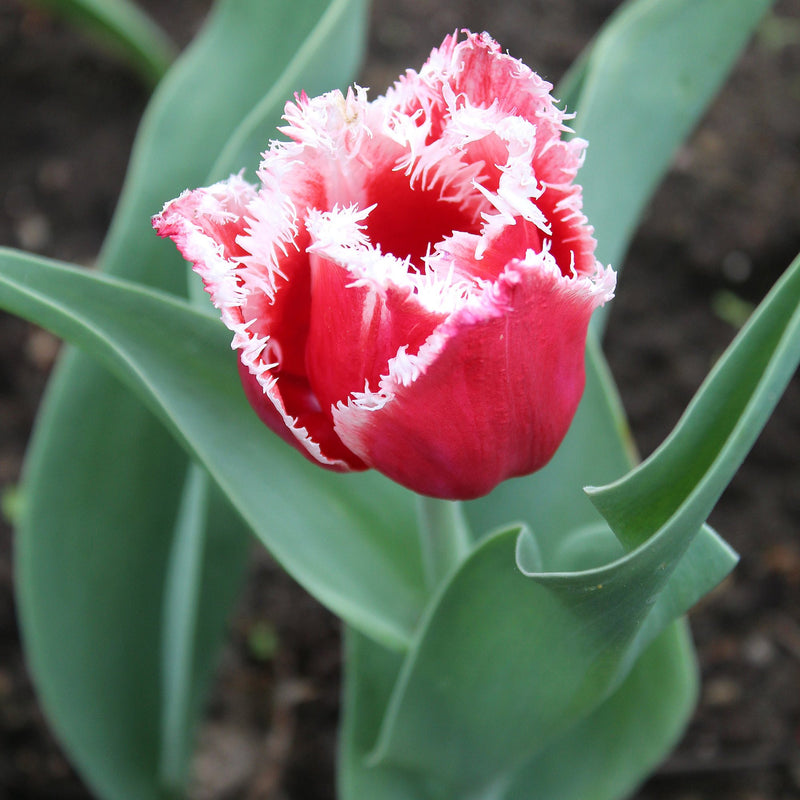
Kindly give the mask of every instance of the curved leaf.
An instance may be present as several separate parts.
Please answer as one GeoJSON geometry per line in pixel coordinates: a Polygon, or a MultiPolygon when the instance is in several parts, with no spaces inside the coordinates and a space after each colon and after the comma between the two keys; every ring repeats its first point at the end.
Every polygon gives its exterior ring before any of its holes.
{"type": "Polygon", "coordinates": [[[675,744],[694,708],[697,694],[697,673],[691,641],[686,623],[679,620],[643,653],[622,685],[591,714],[552,742],[537,756],[517,771],[502,797],[508,800],[617,800],[628,795],[652,771],[675,744]]]}
{"type": "Polygon", "coordinates": [[[226,341],[229,335],[217,319],[172,296],[106,276],[64,266],[34,256],[0,249],[0,306],[37,322],[92,353],[142,396],[213,477],[235,508],[289,572],[329,607],[353,625],[393,647],[404,647],[410,637],[424,602],[424,579],[416,540],[416,520],[412,494],[374,472],[342,476],[322,470],[289,449],[262,424],[246,403],[226,341]]]}
{"type": "MultiPolygon", "coordinates": [[[[570,752],[569,727],[588,725],[610,693],[619,690],[646,648],[676,616],[680,616],[735,565],[735,554],[709,529],[701,525],[763,426],[800,360],[800,261],[798,257],[726,351],[670,436],[650,458],[616,483],[587,492],[614,529],[616,539],[600,528],[575,531],[551,552],[550,572],[541,572],[541,552],[528,531],[510,529],[488,537],[473,551],[428,609],[396,682],[373,757],[377,766],[410,771],[425,781],[427,797],[502,797],[522,762],[540,763],[558,735],[570,752]],[[508,567],[513,545],[521,575],[513,576],[508,567]],[[620,555],[620,542],[631,551],[620,555]],[[588,554],[600,565],[585,563],[588,554]]],[[[665,718],[661,741],[671,741],[686,712],[665,718]]],[[[611,776],[612,782],[637,780],[629,765],[627,771],[611,776]]],[[[569,779],[554,789],[567,792],[569,779]]]]}
{"type": "Polygon", "coordinates": [[[800,261],[798,257],[726,351],[668,439],[649,459],[614,484],[587,491],[629,553],[619,556],[619,544],[600,528],[572,532],[583,541],[573,547],[567,538],[552,554],[551,572],[541,572],[539,549],[529,541],[531,534],[523,530],[516,541],[517,564],[526,577],[511,575],[508,567],[514,529],[490,536],[468,557],[427,613],[397,681],[376,749],[378,763],[434,778],[433,798],[471,790],[488,793],[504,786],[521,761],[537,758],[555,736],[589,715],[623,681],[643,651],[674,617],[682,614],[733,567],[735,556],[703,522],[755,439],[800,361],[800,261]],[[583,563],[591,552],[600,566],[583,563]],[[420,732],[435,729],[435,739],[420,732]]]}
{"type": "MultiPolygon", "coordinates": [[[[597,568],[575,572],[531,572],[526,562],[533,546],[528,530],[511,528],[488,537],[470,555],[428,609],[397,680],[383,722],[372,762],[379,768],[407,770],[426,782],[426,798],[500,797],[522,763],[536,759],[558,738],[590,715],[623,683],[639,656],[660,632],[724,577],[735,563],[735,556],[706,529],[676,569],[664,556],[665,539],[597,568]],[[509,566],[515,554],[521,570],[509,566]],[[687,575],[701,578],[687,583],[687,575]]],[[[676,730],[686,721],[687,703],[682,703],[663,719],[664,729],[656,732],[659,741],[673,740],[676,730]]],[[[680,695],[693,694],[691,682],[674,689],[680,695]]],[[[685,651],[671,654],[671,658],[686,659],[685,651]]],[[[677,546],[688,547],[676,534],[677,546]]]]}
{"type": "Polygon", "coordinates": [[[646,203],[665,172],[677,147],[688,135],[720,87],[759,20],[770,6],[773,0],[738,0],[729,3],[716,0],[638,0],[625,4],[603,28],[578,66],[583,80],[569,79],[564,99],[575,113],[574,132],[590,142],[586,161],[580,173],[586,214],[595,228],[600,260],[617,265],[622,261],[628,243],[646,203]]]}
{"type": "Polygon", "coordinates": [[[110,44],[123,54],[151,85],[155,85],[163,76],[176,54],[176,48],[167,35],[141,8],[128,0],[35,0],[36,4],[47,8],[64,16],[110,44]]]}
{"type": "MultiPolygon", "coordinates": [[[[58,402],[66,421],[40,416],[30,447],[24,475],[25,499],[15,543],[17,601],[27,661],[36,682],[38,696],[66,751],[100,798],[157,798],[156,778],[159,759],[159,629],[162,610],[163,575],[185,468],[183,453],[163,449],[164,428],[152,424],[150,415],[142,406],[134,407],[122,426],[114,415],[100,414],[91,421],[91,432],[81,436],[85,423],[70,424],[69,415],[80,422],[85,409],[80,385],[74,393],[58,386],[58,402]],[[143,450],[160,454],[160,458],[132,464],[125,455],[143,450]],[[54,455],[46,464],[37,455],[45,447],[54,455]],[[97,453],[97,439],[112,451],[97,453]]],[[[74,362],[74,354],[61,361],[68,369],[74,362]]],[[[104,397],[110,403],[125,392],[104,397]]]]}
{"type": "Polygon", "coordinates": [[[587,490],[592,501],[608,521],[618,538],[630,547],[652,538],[658,538],[677,528],[689,529],[698,527],[708,515],[759,434],[800,361],[800,259],[799,255],[742,329],[702,385],[673,431],[660,447],[641,465],[613,484],[587,490]]]}

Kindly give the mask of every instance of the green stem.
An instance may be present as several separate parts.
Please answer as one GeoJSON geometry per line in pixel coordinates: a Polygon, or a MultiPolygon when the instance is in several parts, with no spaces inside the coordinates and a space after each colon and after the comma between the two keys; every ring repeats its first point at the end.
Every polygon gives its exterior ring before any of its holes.
{"type": "Polygon", "coordinates": [[[459,565],[471,550],[472,542],[468,526],[460,503],[419,496],[418,501],[418,527],[427,588],[432,592],[459,565]]]}

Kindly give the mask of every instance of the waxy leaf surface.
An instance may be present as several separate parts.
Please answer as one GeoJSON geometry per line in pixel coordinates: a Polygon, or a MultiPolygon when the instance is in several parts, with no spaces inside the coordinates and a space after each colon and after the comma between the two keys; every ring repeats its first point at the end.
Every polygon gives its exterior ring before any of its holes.
{"type": "Polygon", "coordinates": [[[694,127],[724,81],[754,29],[774,0],[738,0],[729,3],[716,0],[638,0],[624,4],[602,29],[577,67],[581,78],[567,76],[561,98],[576,115],[573,130],[591,143],[579,178],[584,190],[584,208],[596,231],[598,259],[620,265],[644,207],[668,167],[675,152],[694,127]]]}
{"type": "MultiPolygon", "coordinates": [[[[244,547],[223,543],[220,551],[210,530],[194,537],[203,554],[203,575],[218,568],[221,580],[203,580],[196,611],[184,606],[187,621],[198,620],[197,634],[184,640],[195,653],[170,651],[184,666],[172,667],[161,661],[163,613],[174,614],[164,594],[166,581],[185,570],[170,567],[173,537],[184,486],[187,458],[163,427],[130,391],[87,357],[71,351],[61,359],[49,386],[28,455],[24,487],[27,508],[18,531],[17,551],[20,613],[28,657],[45,709],[79,769],[96,792],[110,798],[155,797],[184,771],[192,730],[167,720],[191,720],[200,695],[200,676],[207,673],[234,590],[227,576],[240,575],[244,547]],[[162,706],[163,692],[174,674],[188,675],[192,663],[192,687],[182,687],[182,701],[171,711],[162,706]],[[213,636],[206,628],[206,621],[219,621],[213,636]]],[[[304,66],[326,59],[329,86],[348,82],[360,56],[364,5],[358,0],[313,0],[299,5],[259,0],[224,0],[217,5],[204,30],[161,83],[143,119],[119,207],[100,260],[101,269],[180,294],[185,291],[185,272],[181,259],[154,236],[148,220],[166,198],[205,180],[209,169],[239,123],[282,76],[289,62],[299,83],[304,81],[304,66]],[[348,48],[320,33],[321,21],[326,32],[336,20],[350,20],[348,48]],[[309,36],[317,36],[313,59],[292,59],[309,36]]],[[[219,510],[221,494],[211,495],[210,504],[215,521],[232,513],[219,510]]],[[[140,310],[129,312],[141,327],[158,326],[140,310]]],[[[233,519],[228,535],[242,539],[245,535],[233,519]]],[[[276,104],[273,125],[277,124],[280,107],[276,104]]],[[[223,353],[224,339],[214,344],[223,353]]]]}

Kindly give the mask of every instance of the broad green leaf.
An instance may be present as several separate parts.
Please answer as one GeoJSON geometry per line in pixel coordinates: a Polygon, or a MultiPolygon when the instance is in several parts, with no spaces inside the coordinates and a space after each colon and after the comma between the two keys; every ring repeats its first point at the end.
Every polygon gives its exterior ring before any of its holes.
{"type": "MultiPolygon", "coordinates": [[[[124,426],[109,413],[84,422],[81,386],[58,388],[59,404],[64,413],[73,412],[75,423],[48,415],[38,421],[24,473],[25,500],[15,543],[17,602],[26,657],[51,726],[98,798],[158,798],[156,778],[159,759],[160,671],[160,627],[164,571],[171,544],[171,533],[186,463],[180,451],[163,449],[164,429],[150,424],[150,415],[140,406],[126,417],[124,426]],[[132,464],[126,455],[141,450],[159,453],[161,458],[132,464]],[[98,439],[114,448],[109,454],[94,447],[98,439]],[[37,455],[45,448],[54,454],[46,463],[37,455]]],[[[124,393],[105,398],[112,401],[124,393]]]]}
{"type": "MultiPolygon", "coordinates": [[[[49,385],[27,460],[25,485],[30,511],[20,526],[17,547],[21,618],[29,661],[48,715],[87,781],[104,797],[155,797],[159,769],[175,774],[169,754],[158,753],[162,715],[159,676],[163,589],[187,461],[179,447],[131,392],[88,358],[70,351],[61,361],[49,385]],[[84,625],[85,617],[100,604],[103,618],[84,625]],[[82,557],[95,550],[97,559],[82,557]]],[[[185,291],[185,268],[177,253],[154,236],[148,217],[184,188],[204,182],[208,169],[237,125],[281,77],[286,66],[333,4],[359,29],[360,3],[314,0],[298,4],[259,0],[222,0],[199,37],[160,84],[143,120],[120,204],[101,258],[102,269],[178,293],[185,291]]],[[[339,53],[336,41],[319,41],[331,87],[347,82],[361,46],[339,53]]],[[[226,582],[221,576],[215,583],[203,582],[202,606],[224,614],[226,582]]],[[[215,639],[200,627],[196,637],[195,664],[212,661],[215,639]]],[[[225,567],[224,559],[204,567],[206,571],[225,567]]],[[[216,546],[206,543],[205,552],[213,559],[216,546]]],[[[200,680],[186,696],[199,695],[200,680]]],[[[293,63],[300,81],[303,65],[293,63]]]]}
{"type": "MultiPolygon", "coordinates": [[[[428,610],[394,688],[373,759],[379,767],[408,770],[425,782],[425,797],[500,797],[522,762],[540,763],[554,757],[552,736],[560,737],[569,754],[574,730],[593,730],[592,714],[605,720],[602,703],[622,686],[643,653],[674,618],[680,616],[731,569],[736,557],[703,522],[755,439],[800,361],[800,260],[799,256],[724,354],[666,442],[646,462],[616,483],[589,493],[613,528],[617,539],[601,528],[567,531],[559,547],[551,550],[550,572],[541,572],[541,555],[529,532],[510,529],[488,537],[474,550],[428,610]],[[515,540],[519,576],[508,571],[515,540]]],[[[605,773],[612,787],[596,795],[610,798],[614,786],[635,783],[642,775],[628,760],[619,773],[605,773]]],[[[556,764],[551,761],[554,796],[579,796],[571,785],[572,776],[559,785],[556,764]]],[[[668,716],[661,741],[669,744],[686,715],[668,716]]],[[[670,655],[687,665],[687,657],[674,650],[670,655]]],[[[507,797],[525,796],[520,783],[513,782],[519,793],[507,797]]]]}
{"type": "MultiPolygon", "coordinates": [[[[675,547],[684,547],[686,563],[667,562],[663,547],[646,545],[603,566],[581,571],[540,572],[538,561],[527,563],[535,545],[527,529],[511,528],[491,535],[478,545],[428,609],[393,690],[373,758],[378,767],[407,770],[426,782],[424,797],[498,797],[522,763],[538,757],[557,738],[591,714],[624,681],[644,649],[670,623],[727,574],[736,561],[728,548],[720,559],[713,532],[705,529],[692,548],[685,540],[692,536],[674,533],[675,547]],[[686,576],[700,576],[687,586],[686,576]]],[[[672,731],[685,719],[684,710],[669,722],[672,731]]],[[[604,542],[618,548],[610,533],[604,542]]],[[[594,551],[605,559],[602,546],[594,551]]]]}
{"type": "Polygon", "coordinates": [[[121,52],[150,84],[156,84],[163,76],[176,54],[176,48],[167,35],[138,5],[128,0],[29,0],[37,5],[51,10],[69,19],[121,52]]]}
{"type": "Polygon", "coordinates": [[[702,523],[733,476],[763,427],[800,361],[800,259],[799,255],[758,308],[715,366],[669,437],[645,462],[616,482],[604,487],[587,490],[592,501],[608,521],[618,538],[629,546],[635,546],[651,537],[653,544],[669,537],[674,530],[695,528],[702,523]]]}
{"type": "Polygon", "coordinates": [[[250,410],[239,385],[235,363],[226,344],[228,333],[215,317],[167,294],[99,274],[93,274],[22,253],[0,249],[0,305],[45,327],[92,353],[145,400],[208,471],[251,528],[296,579],[353,626],[396,648],[406,645],[420,612],[424,596],[424,580],[416,540],[413,495],[374,472],[340,477],[311,464],[275,437],[250,410]]]}
{"type": "MultiPolygon", "coordinates": [[[[592,713],[569,728],[562,736],[553,738],[537,756],[512,769],[487,792],[467,795],[485,800],[616,800],[631,791],[655,766],[674,745],[694,707],[697,688],[696,668],[687,626],[681,620],[667,629],[642,655],[620,687],[592,713]]],[[[426,790],[424,779],[409,772],[370,763],[369,756],[391,694],[392,684],[401,667],[400,658],[349,628],[345,637],[347,671],[344,695],[343,724],[340,732],[339,793],[340,800],[359,800],[366,797],[388,800],[425,800],[436,795],[426,790]]],[[[439,733],[420,730],[422,743],[439,733]]]]}
{"type": "Polygon", "coordinates": [[[392,695],[372,762],[380,767],[409,770],[426,783],[424,796],[437,800],[449,797],[491,797],[493,787],[508,780],[514,769],[594,705],[598,704],[609,688],[614,672],[609,663],[630,637],[630,629],[617,633],[624,621],[617,615],[603,619],[599,613],[577,619],[568,601],[554,591],[525,576],[513,566],[519,529],[511,528],[492,535],[479,544],[438,597],[420,627],[419,638],[408,655],[392,695]]]}
{"type": "Polygon", "coordinates": [[[697,677],[692,645],[686,624],[680,620],[660,636],[642,655],[622,685],[591,714],[552,742],[537,756],[517,771],[502,796],[504,800],[617,800],[629,795],[652,771],[676,743],[694,708],[697,692],[697,677]]]}
{"type": "Polygon", "coordinates": [[[717,0],[637,0],[625,4],[606,24],[577,66],[582,79],[568,78],[563,99],[575,114],[572,128],[589,142],[586,160],[578,178],[583,188],[585,212],[595,229],[599,258],[604,262],[620,265],[641,213],[681,142],[686,138],[722,84],[759,20],[770,6],[772,0],[738,0],[724,3],[717,0]]]}

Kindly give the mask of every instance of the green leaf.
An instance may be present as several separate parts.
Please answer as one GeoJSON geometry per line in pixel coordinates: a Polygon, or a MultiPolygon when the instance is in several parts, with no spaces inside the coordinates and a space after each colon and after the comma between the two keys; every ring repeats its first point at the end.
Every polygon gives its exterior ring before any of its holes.
{"type": "Polygon", "coordinates": [[[238,594],[249,552],[251,539],[241,520],[203,470],[195,465],[190,465],[178,515],[165,579],[161,645],[161,692],[162,704],[159,774],[161,785],[174,794],[180,794],[185,783],[194,743],[194,734],[202,712],[220,639],[226,626],[229,608],[238,594]]]}
{"type": "Polygon", "coordinates": [[[344,662],[347,667],[344,678],[342,721],[340,725],[337,782],[337,797],[341,800],[416,800],[425,796],[416,779],[404,771],[368,766],[367,760],[379,732],[385,709],[389,701],[394,683],[403,663],[402,654],[388,650],[347,625],[344,640],[344,662]]]}
{"type": "MultiPolygon", "coordinates": [[[[589,715],[547,742],[542,752],[512,768],[487,791],[465,796],[501,800],[616,800],[633,789],[675,743],[693,709],[696,696],[697,678],[691,643],[685,623],[677,621],[646,649],[622,684],[589,715]]],[[[425,778],[402,769],[370,763],[369,756],[391,696],[393,683],[403,664],[399,656],[380,647],[351,629],[346,629],[345,654],[348,668],[345,686],[339,760],[339,796],[344,800],[358,800],[365,797],[393,800],[421,800],[437,796],[426,787],[425,778]]],[[[421,746],[439,733],[420,728],[421,746]]],[[[527,679],[534,682],[537,676],[532,670],[527,679]]]]}
{"type": "Polygon", "coordinates": [[[598,257],[605,263],[620,264],[642,211],[667,168],[676,149],[687,136],[723,82],[756,25],[771,4],[771,0],[739,0],[730,3],[717,0],[638,0],[626,3],[603,28],[579,64],[578,72],[569,77],[562,97],[576,114],[573,127],[577,135],[590,141],[587,157],[579,177],[583,190],[585,211],[596,231],[598,257]]]}
{"type": "Polygon", "coordinates": [[[763,427],[800,361],[800,255],[773,288],[708,376],[670,436],[645,462],[616,482],[604,487],[587,490],[592,501],[608,521],[618,538],[630,547],[652,538],[667,538],[676,529],[692,530],[702,524],[739,466],[763,427]]]}
{"type": "Polygon", "coordinates": [[[390,701],[372,763],[380,767],[409,770],[426,782],[426,796],[431,798],[491,796],[491,788],[509,777],[513,768],[577,718],[572,698],[582,692],[598,703],[611,680],[601,655],[605,655],[614,640],[609,634],[623,622],[616,614],[611,620],[576,620],[557,594],[514,569],[514,556],[519,530],[511,528],[486,538],[471,554],[434,603],[421,624],[417,642],[408,655],[390,701]],[[589,681],[585,671],[599,661],[599,667],[589,681]]]}
{"type": "MultiPolygon", "coordinates": [[[[800,260],[799,256],[720,360],[670,437],[648,460],[614,485],[591,490],[589,495],[613,528],[617,540],[600,527],[566,532],[558,548],[551,548],[550,572],[541,572],[541,555],[529,532],[510,529],[490,536],[476,548],[428,610],[394,688],[374,756],[377,766],[409,770],[425,781],[428,797],[502,797],[520,764],[544,760],[559,735],[567,754],[572,746],[571,729],[592,731],[592,714],[606,720],[602,704],[623,685],[643,653],[675,617],[681,615],[731,569],[736,557],[709,528],[700,527],[764,424],[800,360],[800,260]],[[511,551],[515,544],[520,576],[509,572],[511,551]],[[620,552],[620,542],[631,552],[620,552]]],[[[687,713],[667,714],[656,700],[650,722],[662,744],[671,742],[687,713]]],[[[643,773],[628,759],[616,774],[604,773],[613,785],[633,785],[643,773]]],[[[560,785],[568,798],[573,776],[560,785]]],[[[687,655],[671,654],[686,666],[687,655]]],[[[654,749],[647,758],[650,764],[659,755],[654,749]]]]}
{"type": "MultiPolygon", "coordinates": [[[[735,563],[735,556],[705,528],[676,570],[677,558],[668,564],[662,547],[647,545],[614,561],[604,562],[619,546],[607,531],[601,546],[593,548],[604,564],[579,571],[540,572],[535,543],[527,529],[510,528],[489,536],[474,550],[427,610],[395,685],[372,761],[380,768],[408,770],[426,783],[426,798],[495,797],[510,782],[520,765],[536,757],[555,740],[595,711],[626,678],[642,652],[662,630],[721,579],[735,563]]],[[[687,716],[684,703],[665,719],[655,739],[669,741],[687,716]]],[[[585,556],[585,546],[571,551],[585,556]]],[[[679,691],[691,693],[688,685],[679,691]]]]}
{"type": "Polygon", "coordinates": [[[30,0],[38,6],[42,6],[67,18],[118,50],[141,74],[148,83],[155,85],[163,76],[176,54],[176,48],[167,35],[145,12],[134,3],[127,0],[30,0]]]}
{"type": "Polygon", "coordinates": [[[208,471],[240,514],[288,571],[320,600],[353,625],[393,647],[405,647],[420,613],[425,596],[423,571],[417,547],[409,547],[417,532],[412,494],[374,472],[343,476],[320,469],[280,442],[257,418],[244,398],[227,341],[229,334],[217,319],[172,296],[106,276],[64,266],[31,255],[0,249],[0,306],[36,322],[91,352],[144,399],[208,471]]]}
{"type": "MultiPolygon", "coordinates": [[[[145,409],[128,415],[123,426],[113,415],[102,414],[91,421],[91,435],[79,435],[84,428],[82,393],[59,390],[59,405],[65,415],[72,411],[78,428],[49,416],[39,419],[24,472],[25,500],[15,542],[17,599],[26,658],[36,683],[38,695],[53,728],[67,752],[100,798],[158,797],[155,779],[159,761],[160,671],[159,632],[162,611],[163,573],[171,543],[170,538],[186,463],[180,451],[163,449],[164,428],[152,425],[145,409]],[[140,449],[161,454],[138,470],[125,456],[140,449]],[[114,448],[110,456],[96,452],[96,439],[114,448]],[[37,455],[45,447],[57,456],[45,463],[37,455]]],[[[66,356],[65,367],[72,365],[75,356],[66,356]]]]}
{"type": "MultiPolygon", "coordinates": [[[[191,730],[160,743],[162,721],[160,655],[164,585],[187,463],[185,454],[135,396],[87,357],[68,351],[52,377],[28,454],[24,490],[29,509],[20,526],[17,545],[20,613],[28,657],[45,709],[79,769],[100,796],[112,798],[157,797],[159,770],[174,776],[181,772],[173,755],[186,752],[191,730]]],[[[236,127],[274,84],[333,5],[360,31],[361,2],[311,0],[298,5],[262,0],[224,0],[218,3],[204,30],[158,87],[140,128],[121,201],[101,257],[102,269],[178,293],[185,292],[185,267],[177,253],[153,234],[148,219],[164,202],[188,186],[203,183],[210,166],[236,127]]],[[[227,573],[237,575],[235,551],[213,563],[220,548],[204,534],[204,575],[215,573],[214,581],[203,578],[194,659],[193,685],[184,697],[198,698],[219,637],[210,623],[229,606],[227,573]]],[[[326,57],[329,86],[345,83],[362,43],[341,54],[335,41],[319,41],[315,57],[326,57]]],[[[131,319],[156,334],[140,310],[130,310],[131,319]]],[[[292,62],[300,82],[305,68],[301,62],[292,62]]],[[[214,340],[221,359],[227,345],[220,339],[214,340]]],[[[194,716],[182,701],[181,719],[194,716]]],[[[214,493],[211,510],[223,504],[214,493]]]]}
{"type": "MultiPolygon", "coordinates": [[[[753,315],[710,374],[671,435],[651,457],[616,483],[587,491],[617,536],[599,526],[565,532],[558,548],[551,548],[549,572],[542,572],[540,549],[527,531],[505,530],[486,539],[465,561],[427,613],[397,681],[376,749],[376,762],[427,777],[432,798],[473,791],[476,796],[490,796],[506,783],[521,762],[541,758],[552,740],[595,711],[626,678],[640,656],[674,618],[681,615],[729,571],[735,562],[735,554],[703,523],[765,423],[800,361],[800,260],[799,256],[753,315]],[[515,577],[509,570],[513,542],[521,574],[515,577]]],[[[622,782],[637,779],[638,772],[614,777],[622,782]]]]}
{"type": "MultiPolygon", "coordinates": [[[[622,685],[590,715],[548,744],[541,754],[509,773],[504,790],[499,784],[494,797],[513,800],[615,800],[628,794],[659,762],[676,741],[694,707],[697,690],[697,677],[690,637],[685,623],[675,623],[644,652],[622,685]]],[[[384,800],[421,800],[428,797],[423,780],[405,771],[368,765],[368,756],[379,731],[383,713],[389,701],[393,682],[402,664],[398,654],[387,651],[348,627],[345,631],[345,662],[348,668],[345,678],[342,727],[340,737],[338,797],[342,800],[377,798],[384,800]]]]}
{"type": "Polygon", "coordinates": [[[692,645],[686,624],[680,621],[667,630],[642,655],[622,685],[590,715],[553,741],[539,754],[516,772],[502,796],[506,800],[617,800],[629,795],[656,766],[676,743],[694,707],[697,694],[697,677],[692,645]]]}
{"type": "MultiPolygon", "coordinates": [[[[517,772],[522,763],[553,765],[541,775],[554,784],[546,796],[578,798],[588,784],[598,798],[613,797],[617,787],[633,786],[642,776],[642,763],[614,750],[619,771],[610,771],[606,762],[583,762],[581,773],[557,779],[566,762],[554,762],[557,753],[569,754],[583,736],[595,735],[612,713],[628,725],[633,707],[625,681],[642,682],[639,660],[666,627],[722,578],[735,564],[735,555],[703,522],[760,431],[800,360],[800,261],[798,257],[719,361],[669,438],[648,460],[611,486],[590,490],[590,495],[616,533],[597,527],[571,531],[551,553],[550,572],[541,572],[541,551],[527,530],[508,529],[488,537],[473,551],[428,609],[394,687],[372,760],[377,767],[412,772],[429,798],[527,796],[517,772]],[[520,572],[515,575],[509,568],[514,548],[520,572]],[[628,699],[614,712],[614,694],[628,699]]],[[[657,698],[649,700],[648,724],[653,735],[643,763],[652,764],[685,722],[692,691],[688,676],[683,687],[672,687],[681,701],[672,711],[657,698]]],[[[669,657],[688,675],[688,652],[674,640],[669,657]]],[[[525,779],[535,781],[535,770],[524,769],[525,779]]],[[[635,693],[646,698],[645,685],[635,693]]]]}

